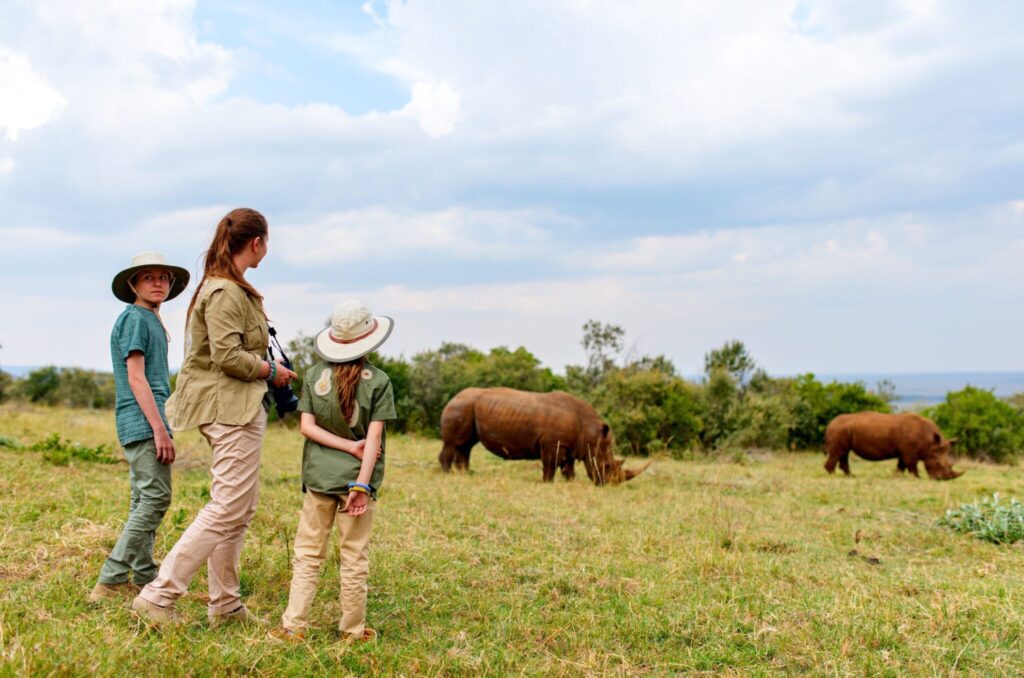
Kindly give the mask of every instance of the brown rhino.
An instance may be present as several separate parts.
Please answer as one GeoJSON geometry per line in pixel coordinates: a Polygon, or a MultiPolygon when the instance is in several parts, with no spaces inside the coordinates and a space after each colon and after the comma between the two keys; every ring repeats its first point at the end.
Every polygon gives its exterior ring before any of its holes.
{"type": "Polygon", "coordinates": [[[609,427],[589,404],[564,392],[535,393],[506,388],[467,388],[460,392],[446,405],[441,418],[441,434],[443,445],[439,458],[443,471],[448,472],[453,464],[458,469],[468,469],[471,449],[478,442],[502,459],[541,459],[544,482],[553,482],[556,467],[560,469],[566,480],[574,478],[574,464],[577,459],[582,461],[589,477],[595,484],[616,483],[630,480],[647,468],[623,469],[623,461],[612,455],[613,437],[609,427]]]}
{"type": "Polygon", "coordinates": [[[829,423],[825,435],[825,451],[828,457],[824,466],[829,473],[833,473],[837,464],[849,476],[849,452],[853,451],[862,458],[872,461],[897,458],[899,471],[909,470],[919,478],[917,463],[922,460],[930,477],[937,480],[946,480],[959,477],[963,473],[952,471],[954,460],[950,452],[951,446],[957,439],[945,439],[932,420],[913,413],[887,414],[873,411],[839,415],[829,423]]]}

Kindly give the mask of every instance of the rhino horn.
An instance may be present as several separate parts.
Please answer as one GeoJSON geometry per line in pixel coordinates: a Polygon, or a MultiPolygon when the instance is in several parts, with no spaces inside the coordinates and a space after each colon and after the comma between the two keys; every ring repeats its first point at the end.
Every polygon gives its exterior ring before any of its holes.
{"type": "Polygon", "coordinates": [[[647,463],[640,467],[632,469],[624,469],[624,476],[626,481],[631,480],[642,473],[654,462],[648,461],[647,463]]]}

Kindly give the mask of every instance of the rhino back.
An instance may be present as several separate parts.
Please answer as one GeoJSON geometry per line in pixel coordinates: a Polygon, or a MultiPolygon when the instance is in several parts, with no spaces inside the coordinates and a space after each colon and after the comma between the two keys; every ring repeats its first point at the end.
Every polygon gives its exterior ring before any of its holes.
{"type": "Polygon", "coordinates": [[[850,448],[866,459],[885,459],[900,456],[913,458],[922,455],[929,445],[935,428],[934,424],[923,417],[912,413],[892,414],[873,412],[861,412],[837,417],[837,422],[848,429],[850,437],[850,448]]]}
{"type": "Polygon", "coordinates": [[[489,450],[507,458],[536,458],[542,442],[556,442],[567,448],[572,446],[579,434],[579,413],[568,401],[549,393],[535,393],[506,388],[481,389],[474,406],[475,412],[476,432],[480,440],[489,450]]]}

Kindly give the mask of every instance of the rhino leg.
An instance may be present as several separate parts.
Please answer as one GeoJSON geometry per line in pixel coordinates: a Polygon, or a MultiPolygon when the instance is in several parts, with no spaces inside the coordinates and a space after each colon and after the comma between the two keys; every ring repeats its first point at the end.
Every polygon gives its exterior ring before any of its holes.
{"type": "Polygon", "coordinates": [[[570,457],[566,457],[559,465],[564,479],[568,481],[574,479],[575,475],[574,466],[575,468],[574,459],[570,457]]]}
{"type": "Polygon", "coordinates": [[[828,451],[828,457],[824,465],[825,470],[830,474],[834,473],[836,466],[839,461],[842,454],[834,448],[828,451]]]}
{"type": "Polygon", "coordinates": [[[920,478],[918,468],[918,464],[917,460],[915,460],[906,465],[907,468],[915,477],[920,478]]]}
{"type": "Polygon", "coordinates": [[[461,470],[468,470],[471,445],[467,447],[458,447],[445,443],[438,458],[443,472],[449,472],[454,464],[454,469],[461,470]]]}
{"type": "Polygon", "coordinates": [[[838,464],[840,468],[847,476],[851,475],[849,464],[849,453],[848,451],[840,456],[838,464]]]}

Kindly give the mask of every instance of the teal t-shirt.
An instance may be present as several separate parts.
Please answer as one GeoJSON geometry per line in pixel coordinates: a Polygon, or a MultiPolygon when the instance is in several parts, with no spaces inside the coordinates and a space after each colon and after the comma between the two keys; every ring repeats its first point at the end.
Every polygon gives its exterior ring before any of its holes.
{"type": "MultiPolygon", "coordinates": [[[[356,403],[350,420],[346,422],[343,417],[334,383],[333,364],[321,361],[306,372],[298,408],[300,412],[313,414],[319,426],[336,435],[353,440],[364,439],[371,421],[389,421],[397,418],[392,386],[387,374],[366,362],[355,392],[356,403]]],[[[347,453],[326,447],[306,438],[304,445],[302,467],[303,488],[326,494],[348,494],[347,484],[357,480],[362,461],[347,453]]],[[[369,483],[378,490],[383,480],[386,448],[386,430],[381,439],[381,454],[375,466],[369,483]]]]}
{"type": "Polygon", "coordinates": [[[115,323],[111,333],[110,346],[116,391],[115,406],[115,419],[119,442],[124,445],[154,437],[153,432],[129,386],[126,360],[131,352],[140,351],[144,354],[145,374],[159,411],[169,435],[171,431],[166,419],[164,408],[171,391],[167,356],[168,347],[165,329],[154,312],[134,304],[126,307],[115,323]]]}

